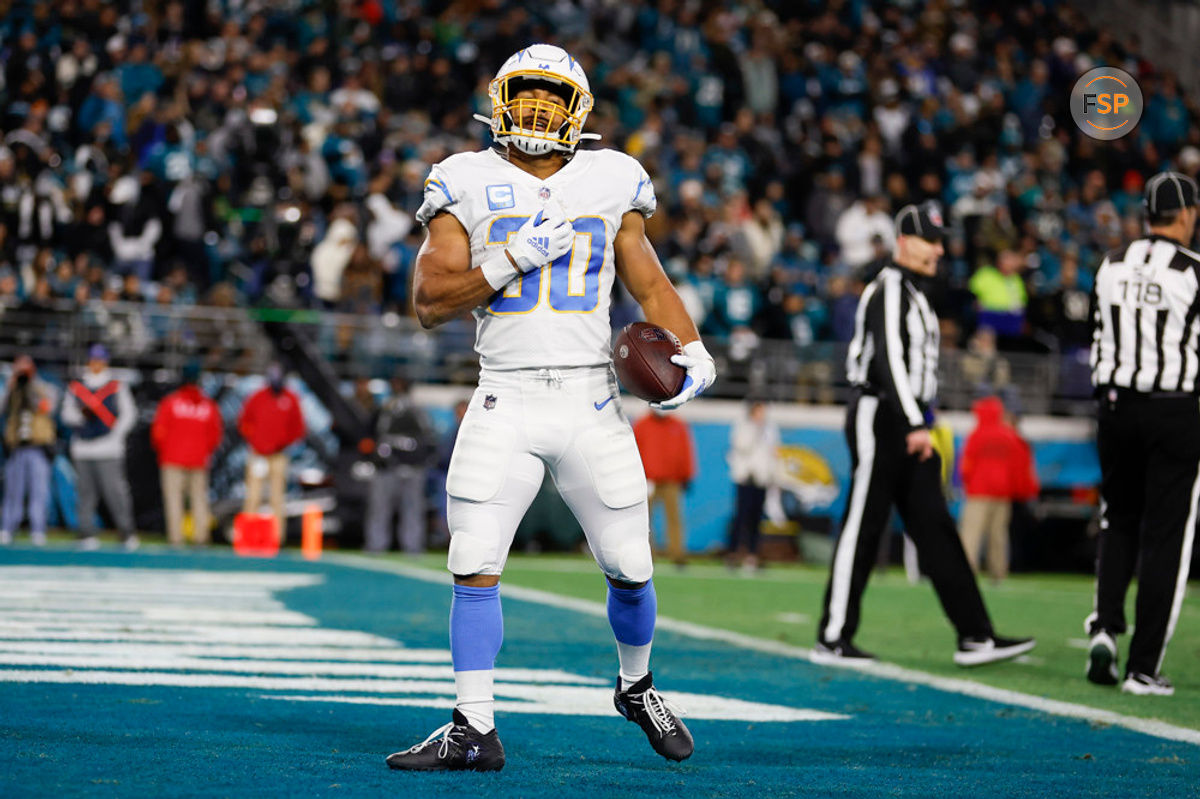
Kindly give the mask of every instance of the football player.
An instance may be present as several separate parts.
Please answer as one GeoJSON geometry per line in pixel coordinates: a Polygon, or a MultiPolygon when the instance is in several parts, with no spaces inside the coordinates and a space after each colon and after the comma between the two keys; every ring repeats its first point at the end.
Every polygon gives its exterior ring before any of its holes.
{"type": "Polygon", "coordinates": [[[586,120],[594,102],[581,64],[559,47],[536,43],[509,57],[490,84],[491,126],[494,148],[455,155],[432,167],[417,218],[428,230],[414,269],[414,305],[421,323],[429,329],[470,310],[476,319],[481,375],[456,441],[447,478],[450,571],[454,576],[449,635],[458,700],[451,721],[419,745],[387,757],[390,768],[412,770],[499,770],[505,762],[494,719],[493,671],[503,632],[499,582],[515,532],[549,469],[560,493],[580,523],[596,561],[607,578],[607,606],[620,666],[614,699],[618,712],[642,728],[657,753],[676,762],[693,754],[692,736],[654,687],[648,662],[656,617],[645,476],[630,424],[623,412],[611,364],[609,303],[614,280],[618,276],[651,322],[673,331],[684,347],[672,360],[688,372],[681,393],[659,404],[663,409],[676,409],[714,384],[715,366],[647,238],[643,221],[656,210],[656,198],[649,176],[635,159],[611,149],[578,150],[586,120]]]}

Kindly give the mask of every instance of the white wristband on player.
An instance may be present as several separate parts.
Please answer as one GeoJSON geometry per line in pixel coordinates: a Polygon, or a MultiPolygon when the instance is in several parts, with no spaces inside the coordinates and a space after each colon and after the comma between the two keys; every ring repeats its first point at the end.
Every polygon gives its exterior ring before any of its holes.
{"type": "Polygon", "coordinates": [[[509,259],[504,250],[500,249],[486,258],[480,266],[486,281],[495,290],[499,291],[520,274],[509,259]]]}
{"type": "Polygon", "coordinates": [[[698,339],[682,347],[683,354],[692,358],[702,359],[710,361],[714,360],[705,347],[701,340],[698,339]]]}
{"type": "Polygon", "coordinates": [[[651,403],[651,407],[664,410],[671,410],[679,407],[702,393],[716,381],[715,365],[713,359],[699,339],[684,346],[682,354],[671,356],[671,362],[686,369],[686,376],[682,389],[676,396],[658,403],[651,403]]]}

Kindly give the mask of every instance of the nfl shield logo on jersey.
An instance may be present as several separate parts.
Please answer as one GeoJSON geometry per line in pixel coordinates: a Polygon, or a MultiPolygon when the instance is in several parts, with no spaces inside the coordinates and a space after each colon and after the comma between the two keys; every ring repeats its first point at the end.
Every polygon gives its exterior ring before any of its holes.
{"type": "Polygon", "coordinates": [[[545,201],[549,199],[551,195],[551,190],[547,187],[544,186],[539,189],[538,194],[539,199],[545,201]]]}
{"type": "Polygon", "coordinates": [[[494,394],[487,394],[483,402],[483,406],[486,410],[490,410],[494,408],[496,404],[497,398],[494,394]]]}

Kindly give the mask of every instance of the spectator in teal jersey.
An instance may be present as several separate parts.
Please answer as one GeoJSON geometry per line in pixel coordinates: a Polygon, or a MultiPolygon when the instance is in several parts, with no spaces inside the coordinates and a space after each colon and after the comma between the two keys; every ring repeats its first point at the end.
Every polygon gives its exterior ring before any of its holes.
{"type": "Polygon", "coordinates": [[[736,130],[732,123],[722,125],[714,143],[707,151],[703,160],[704,168],[714,164],[720,168],[722,192],[726,194],[730,192],[745,189],[747,180],[752,170],[750,159],[737,141],[736,130]]]}
{"type": "Polygon", "coordinates": [[[748,281],[745,264],[737,258],[732,258],[728,261],[723,278],[717,285],[714,292],[713,309],[706,322],[707,331],[720,336],[726,336],[737,330],[749,330],[762,304],[762,294],[758,287],[748,281]]]}
{"type": "MultiPolygon", "coordinates": [[[[114,60],[120,63],[116,70],[122,92],[128,102],[137,102],[144,94],[157,92],[164,80],[162,72],[149,58],[147,43],[142,39],[135,39],[130,42],[127,55],[124,53],[124,41],[114,41],[114,60]]],[[[118,35],[117,40],[123,39],[118,35]]]]}
{"type": "Polygon", "coordinates": [[[1146,105],[1143,129],[1156,145],[1173,150],[1186,138],[1190,124],[1187,107],[1179,94],[1176,82],[1172,75],[1166,73],[1162,78],[1158,91],[1151,95],[1146,105]]]}
{"type": "Polygon", "coordinates": [[[119,149],[124,149],[127,143],[124,108],[121,103],[121,89],[115,77],[110,74],[96,76],[91,93],[84,101],[79,111],[77,122],[80,129],[90,134],[100,123],[105,123],[109,138],[119,149]]]}
{"type": "Polygon", "coordinates": [[[305,88],[296,92],[289,103],[290,108],[302,124],[318,123],[327,124],[334,118],[330,103],[330,72],[325,66],[317,66],[309,73],[305,88]]]}
{"type": "Polygon", "coordinates": [[[169,122],[165,127],[162,140],[155,143],[146,150],[140,165],[162,182],[172,184],[190,177],[194,169],[195,155],[191,148],[182,140],[178,126],[169,122]]]}

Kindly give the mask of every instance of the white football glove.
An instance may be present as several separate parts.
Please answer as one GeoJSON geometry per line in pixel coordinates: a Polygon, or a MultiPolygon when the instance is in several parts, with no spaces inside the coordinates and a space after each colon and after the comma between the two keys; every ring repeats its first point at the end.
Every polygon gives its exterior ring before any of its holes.
{"type": "Polygon", "coordinates": [[[573,227],[560,207],[544,208],[524,223],[517,231],[506,247],[506,251],[521,272],[525,273],[538,269],[555,260],[568,252],[573,244],[575,233],[573,227]]]}
{"type": "Polygon", "coordinates": [[[715,363],[701,341],[697,340],[683,346],[683,354],[672,356],[671,362],[686,369],[686,377],[681,391],[676,396],[658,403],[651,403],[651,407],[661,410],[672,410],[679,407],[698,396],[713,384],[716,378],[715,363]]]}

